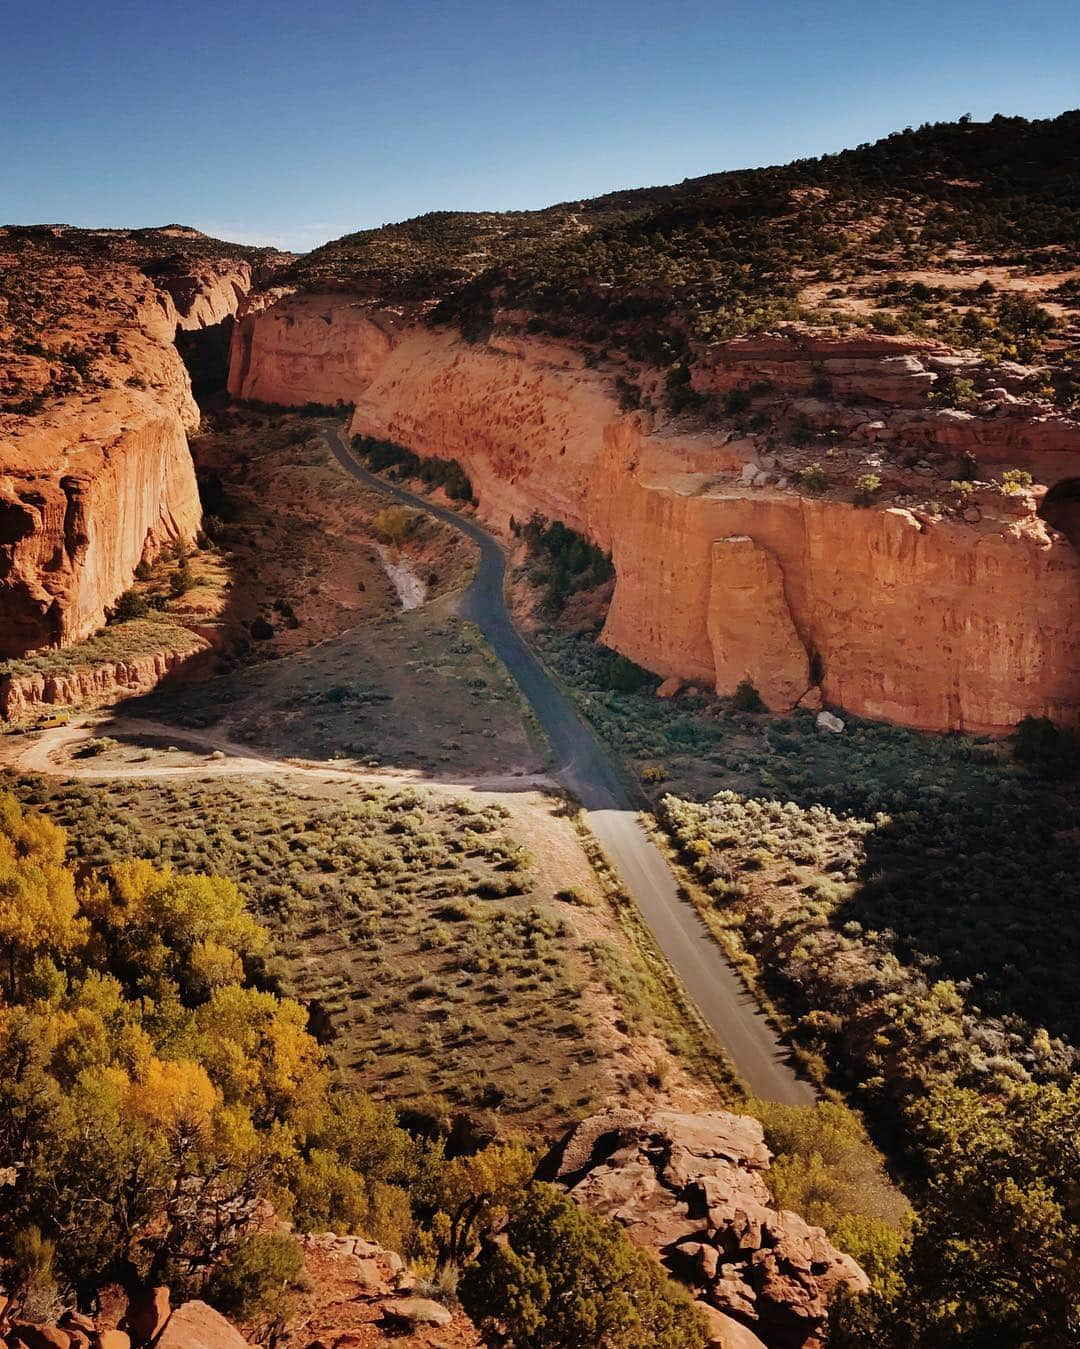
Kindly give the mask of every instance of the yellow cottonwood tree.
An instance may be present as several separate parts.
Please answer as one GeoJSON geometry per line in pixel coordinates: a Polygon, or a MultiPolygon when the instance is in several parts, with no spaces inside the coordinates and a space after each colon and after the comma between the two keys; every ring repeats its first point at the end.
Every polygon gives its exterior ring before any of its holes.
{"type": "Polygon", "coordinates": [[[86,924],[80,920],[73,873],[64,865],[64,836],[61,830],[43,817],[25,813],[11,794],[0,795],[0,949],[6,965],[7,996],[14,1002],[21,978],[37,958],[65,954],[82,944],[86,936],[86,924]]]}

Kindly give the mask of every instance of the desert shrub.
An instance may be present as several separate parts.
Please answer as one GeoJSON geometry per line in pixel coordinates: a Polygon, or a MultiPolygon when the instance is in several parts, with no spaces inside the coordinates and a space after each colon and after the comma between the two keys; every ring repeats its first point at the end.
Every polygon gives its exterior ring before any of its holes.
{"type": "Polygon", "coordinates": [[[112,613],[112,621],[120,623],[145,617],[149,612],[149,606],[145,598],[135,590],[127,590],[122,593],[117,600],[112,613]]]}
{"type": "Polygon", "coordinates": [[[937,376],[929,396],[931,402],[944,407],[963,408],[976,402],[978,397],[976,387],[970,378],[949,372],[945,372],[937,376]]]}
{"type": "Polygon", "coordinates": [[[809,492],[815,495],[820,495],[829,489],[830,479],[828,474],[819,462],[815,462],[799,470],[796,476],[800,485],[809,492]]]}
{"type": "Polygon", "coordinates": [[[249,625],[249,633],[254,640],[265,641],[272,639],[275,634],[274,627],[266,618],[260,615],[255,618],[249,625]]]}
{"type": "Polygon", "coordinates": [[[190,592],[198,583],[190,568],[185,565],[177,568],[169,577],[169,595],[174,598],[179,598],[190,592]]]}
{"type": "Polygon", "coordinates": [[[304,1266],[302,1250],[294,1237],[287,1233],[264,1233],[246,1237],[220,1266],[212,1272],[205,1289],[205,1295],[214,1305],[227,1314],[249,1320],[260,1314],[278,1309],[285,1294],[298,1281],[304,1266]]]}
{"type": "Polygon", "coordinates": [[[401,505],[393,505],[384,508],[377,513],[373,522],[374,529],[379,536],[395,546],[400,546],[415,526],[418,519],[417,513],[401,505]]]}
{"type": "Polygon", "coordinates": [[[812,1106],[787,1106],[771,1102],[754,1101],[748,1108],[764,1125],[766,1142],[775,1157],[765,1179],[779,1208],[791,1208],[810,1223],[822,1226],[834,1241],[862,1265],[879,1291],[896,1295],[900,1287],[897,1266],[911,1227],[911,1211],[906,1201],[887,1176],[881,1154],[873,1147],[857,1115],[846,1107],[829,1101],[812,1106]]]}
{"type": "Polygon", "coordinates": [[[39,1227],[31,1225],[16,1232],[11,1243],[11,1270],[16,1298],[22,1316],[25,1320],[49,1322],[55,1320],[61,1307],[60,1292],[55,1270],[56,1252],[55,1243],[43,1236],[39,1227]]]}
{"type": "Polygon", "coordinates": [[[872,473],[859,475],[856,481],[853,500],[856,505],[863,508],[871,506],[882,491],[883,484],[879,476],[872,473]]]}
{"type": "Polygon", "coordinates": [[[605,676],[606,688],[622,692],[633,692],[643,687],[652,677],[648,672],[620,653],[614,653],[608,661],[605,676]]]}
{"type": "Polygon", "coordinates": [[[730,705],[733,710],[757,714],[763,713],[768,710],[756,688],[749,679],[744,679],[739,684],[731,696],[730,705]]]}
{"type": "Polygon", "coordinates": [[[118,747],[119,742],[115,738],[107,737],[94,737],[88,740],[77,752],[77,756],[81,758],[95,757],[118,747]]]}
{"type": "Polygon", "coordinates": [[[1022,469],[1010,469],[1002,471],[1001,478],[1001,492],[1006,495],[1022,495],[1032,484],[1033,480],[1030,472],[1022,469]]]}

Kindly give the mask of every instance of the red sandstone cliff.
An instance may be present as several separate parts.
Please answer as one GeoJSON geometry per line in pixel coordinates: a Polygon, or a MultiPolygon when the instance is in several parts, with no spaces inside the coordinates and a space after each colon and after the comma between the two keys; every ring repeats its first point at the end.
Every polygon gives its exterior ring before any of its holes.
{"type": "Polygon", "coordinates": [[[102,626],[108,608],[130,583],[137,563],[154,558],[166,545],[194,539],[201,510],[186,436],[200,421],[187,372],[173,342],[177,329],[210,325],[233,313],[253,280],[252,263],[233,257],[170,260],[141,268],[126,260],[88,259],[69,250],[66,233],[60,228],[8,254],[0,231],[0,546],[0,657],[18,656],[43,647],[71,644],[102,626]]]}
{"type": "MultiPolygon", "coordinates": [[[[954,448],[983,450],[991,428],[1009,425],[1009,465],[1064,473],[1079,458],[1080,426],[1006,403],[1003,421],[926,405],[927,375],[940,352],[896,352],[882,339],[833,340],[825,359],[844,380],[848,402],[832,405],[846,449],[837,460],[853,474],[875,466],[889,489],[878,506],[861,510],[832,492],[817,500],[796,489],[786,471],[783,438],[683,430],[619,408],[611,372],[588,368],[581,354],[550,342],[510,337],[471,345],[451,332],[406,323],[341,295],[285,298],[241,319],[233,339],[230,392],[280,403],[353,401],[352,431],[400,441],[419,454],[456,457],[470,474],[484,516],[500,528],[537,513],[567,522],[613,554],[617,580],[603,640],[657,673],[712,684],[724,694],[749,677],[772,708],[788,707],[817,680],[825,699],[859,714],[931,729],[1006,730],[1029,713],[1075,722],[1080,716],[1080,559],[1072,546],[1035,514],[1036,496],[1007,497],[991,484],[972,495],[965,513],[937,508],[925,498],[950,491],[946,464],[901,469],[899,449],[916,461],[935,437],[924,428],[947,426],[954,448]]],[[[784,338],[744,344],[752,358],[741,373],[735,342],[695,373],[695,380],[727,388],[759,377],[766,357],[773,380],[784,358],[794,408],[807,415],[800,343],[784,338]]]]}

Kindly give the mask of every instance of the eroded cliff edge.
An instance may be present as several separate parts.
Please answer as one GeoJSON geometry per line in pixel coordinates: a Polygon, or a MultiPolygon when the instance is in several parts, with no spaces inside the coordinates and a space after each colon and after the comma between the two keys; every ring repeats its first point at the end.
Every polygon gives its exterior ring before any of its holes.
{"type": "Polygon", "coordinates": [[[256,277],[257,264],[238,256],[213,256],[214,243],[193,231],[71,231],[61,227],[0,231],[0,261],[4,274],[0,340],[0,659],[77,641],[98,629],[141,561],[153,561],[166,546],[192,542],[201,522],[198,493],[187,437],[200,423],[188,373],[173,341],[178,328],[198,330],[233,314],[256,277]]]}
{"type": "Polygon", "coordinates": [[[995,481],[976,485],[956,511],[923,498],[951,487],[929,458],[969,450],[985,461],[1055,480],[1080,461],[1080,424],[1045,414],[1000,389],[1001,415],[991,420],[926,405],[925,388],[954,357],[925,343],[874,336],[820,339],[790,331],[752,343],[727,342],[694,377],[730,388],[758,381],[763,358],[787,369],[779,391],[803,426],[826,417],[853,450],[829,465],[838,482],[869,461],[883,477],[882,500],[863,510],[832,492],[812,497],[785,471],[785,445],[774,436],[703,429],[622,410],[616,372],[589,364],[579,350],[539,338],[494,335],[477,342],[367,306],[360,298],[336,294],[270,297],[236,324],[230,374],[232,395],[291,405],[309,401],[353,403],[351,431],[394,440],[421,454],[457,458],[470,474],[483,516],[500,529],[537,513],[564,521],[612,554],[618,580],[603,636],[609,645],[659,674],[712,685],[723,694],[748,677],[774,709],[817,696],[858,714],[933,730],[1005,731],[1029,713],[1074,723],[1080,716],[1079,559],[1070,542],[1039,516],[1040,487],[1005,495],[995,481]],[[843,405],[813,396],[825,361],[846,382],[843,405]],[[908,473],[877,452],[898,441],[911,447],[915,463],[908,473]]]}

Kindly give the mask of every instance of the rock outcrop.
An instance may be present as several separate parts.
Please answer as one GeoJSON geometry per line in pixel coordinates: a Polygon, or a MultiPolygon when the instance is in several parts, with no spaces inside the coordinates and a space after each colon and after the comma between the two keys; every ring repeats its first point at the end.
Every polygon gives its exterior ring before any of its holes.
{"type": "MultiPolygon", "coordinates": [[[[891,493],[867,510],[829,493],[816,497],[798,489],[762,436],[688,430],[619,408],[613,373],[589,367],[580,353],[554,342],[497,336],[475,343],[374,310],[352,296],[283,297],[238,322],[229,377],[233,395],[284,403],[350,401],[352,431],[394,440],[423,455],[458,458],[470,476],[483,516],[500,529],[536,514],[562,520],[613,555],[617,581],[602,640],[663,677],[711,685],[724,695],[748,677],[774,709],[789,708],[812,681],[824,699],[857,714],[932,730],[1007,731],[1027,714],[1080,721],[1080,557],[1070,542],[1036,514],[1037,496],[1010,498],[991,484],[967,500],[968,513],[930,509],[922,498],[951,492],[948,465],[901,467],[905,457],[919,460],[932,428],[958,436],[949,453],[1007,433],[1012,466],[1080,462],[1080,426],[1062,417],[1012,413],[1002,421],[925,405],[926,372],[940,353],[916,356],[907,344],[876,338],[835,339],[811,356],[789,339],[746,341],[754,373],[785,379],[796,394],[813,385],[814,362],[844,362],[864,397],[887,394],[904,406],[874,404],[873,409],[795,399],[798,416],[814,405],[839,419],[852,443],[849,484],[880,442],[893,452],[891,493]]],[[[734,342],[713,369],[714,386],[733,381],[734,342]]]]}
{"type": "Polygon", "coordinates": [[[86,707],[138,696],[156,687],[168,676],[183,670],[185,674],[193,673],[193,658],[211,650],[211,645],[192,633],[183,647],[119,662],[106,662],[54,673],[13,674],[0,676],[0,721],[16,721],[50,707],[86,707]]]}
{"type": "Polygon", "coordinates": [[[0,275],[34,278],[37,309],[29,311],[15,282],[0,288],[0,659],[73,643],[100,627],[110,606],[131,581],[135,567],[168,546],[193,541],[200,522],[199,496],[186,436],[200,423],[187,371],[174,344],[175,331],[213,325],[234,312],[253,280],[253,264],[237,257],[168,258],[141,266],[111,258],[108,248],[130,249],[129,235],[101,240],[102,257],[85,258],[80,239],[58,227],[30,245],[21,237],[18,252],[5,253],[5,232],[0,230],[0,275]]]}
{"type": "MultiPolygon", "coordinates": [[[[588,1118],[571,1131],[540,1167],[540,1177],[561,1186],[580,1204],[620,1224],[635,1243],[649,1250],[713,1312],[733,1321],[771,1349],[804,1349],[821,1343],[830,1300],[841,1289],[864,1292],[870,1285],[855,1261],[833,1248],[822,1229],[809,1226],[797,1214],[776,1209],[763,1178],[771,1159],[758,1121],[722,1112],[694,1115],[658,1110],[647,1115],[629,1110],[608,1110],[588,1118]]],[[[728,1345],[754,1344],[750,1341],[727,1328],[728,1345]]],[[[714,1317],[717,1343],[724,1344],[724,1321],[714,1317]]]]}

